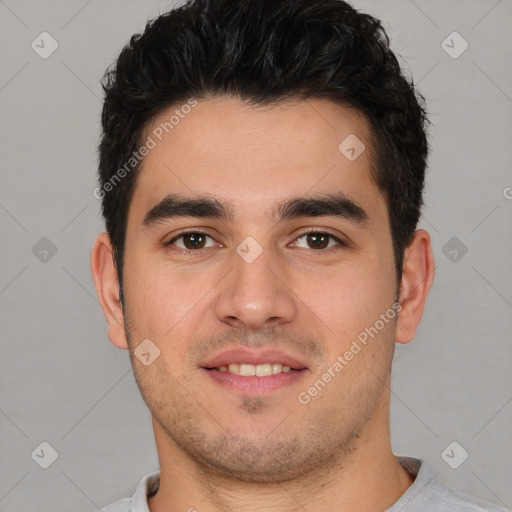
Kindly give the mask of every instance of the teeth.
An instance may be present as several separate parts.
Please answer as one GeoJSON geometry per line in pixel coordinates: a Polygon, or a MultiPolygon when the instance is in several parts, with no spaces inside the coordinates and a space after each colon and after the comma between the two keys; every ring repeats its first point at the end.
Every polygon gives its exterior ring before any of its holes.
{"type": "Polygon", "coordinates": [[[291,367],[277,363],[266,363],[257,365],[233,363],[227,366],[225,365],[218,367],[218,370],[224,372],[229,372],[237,375],[246,376],[255,376],[262,377],[283,372],[287,373],[291,371],[291,367]]]}
{"type": "Polygon", "coordinates": [[[240,365],[238,364],[229,364],[228,366],[228,370],[230,373],[239,374],[240,374],[240,365]]]}
{"type": "Polygon", "coordinates": [[[271,375],[272,375],[272,365],[268,363],[264,364],[258,365],[255,368],[255,374],[260,377],[271,375]]]}
{"type": "Polygon", "coordinates": [[[242,376],[253,376],[255,375],[255,371],[256,369],[254,365],[244,364],[240,364],[239,369],[239,374],[242,376]]]}

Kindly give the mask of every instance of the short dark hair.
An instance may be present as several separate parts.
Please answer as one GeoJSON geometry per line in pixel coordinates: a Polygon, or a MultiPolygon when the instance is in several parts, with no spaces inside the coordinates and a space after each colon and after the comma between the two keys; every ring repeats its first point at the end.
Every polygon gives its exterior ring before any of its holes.
{"type": "Polygon", "coordinates": [[[122,272],[128,210],[137,180],[138,164],[114,184],[112,179],[140,147],[145,128],[164,110],[191,97],[232,96],[256,105],[265,105],[293,99],[325,99],[357,109],[369,122],[372,138],[373,159],[372,178],[386,198],[392,236],[397,283],[401,280],[404,252],[412,240],[420,215],[428,152],[426,129],[428,122],[423,97],[405,77],[396,57],[389,47],[389,39],[380,21],[340,0],[189,0],[183,5],[148,22],[143,34],[134,34],[121,52],[115,64],[106,71],[102,81],[105,97],[102,114],[102,135],[99,147],[99,181],[102,203],[102,211],[113,246],[115,263],[122,292],[122,272]]]}

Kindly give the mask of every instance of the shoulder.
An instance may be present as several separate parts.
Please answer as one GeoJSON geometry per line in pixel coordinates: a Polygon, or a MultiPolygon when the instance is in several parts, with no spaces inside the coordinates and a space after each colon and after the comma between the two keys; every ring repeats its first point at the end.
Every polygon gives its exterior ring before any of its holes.
{"type": "Polygon", "coordinates": [[[451,512],[508,512],[507,509],[494,505],[441,484],[438,484],[432,491],[430,498],[439,510],[445,510],[451,512]]]}
{"type": "Polygon", "coordinates": [[[149,512],[147,498],[157,492],[160,480],[160,472],[151,473],[142,478],[131,498],[122,499],[106,507],[101,509],[101,512],[149,512]]]}
{"type": "Polygon", "coordinates": [[[446,486],[438,482],[427,463],[423,460],[400,456],[398,460],[415,480],[412,485],[402,496],[387,512],[430,512],[434,511],[445,512],[511,512],[506,509],[479,499],[446,486]]]}

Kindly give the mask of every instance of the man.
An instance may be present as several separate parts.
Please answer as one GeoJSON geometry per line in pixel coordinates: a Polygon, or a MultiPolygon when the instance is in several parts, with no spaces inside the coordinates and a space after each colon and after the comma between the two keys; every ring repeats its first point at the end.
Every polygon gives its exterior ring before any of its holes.
{"type": "Polygon", "coordinates": [[[151,414],[161,471],[144,477],[133,497],[107,507],[106,512],[243,511],[479,511],[500,509],[438,485],[425,462],[392,454],[389,427],[390,382],[394,343],[409,343],[415,334],[433,280],[434,264],[428,232],[416,228],[420,213],[428,148],[425,130],[427,120],[422,99],[402,75],[379,21],[338,0],[196,0],[155,19],[123,49],[114,69],[106,74],[100,150],[100,185],[95,193],[101,200],[108,233],[99,234],[90,255],[93,278],[108,325],[108,336],[115,346],[128,349],[137,383],[151,414]]]}

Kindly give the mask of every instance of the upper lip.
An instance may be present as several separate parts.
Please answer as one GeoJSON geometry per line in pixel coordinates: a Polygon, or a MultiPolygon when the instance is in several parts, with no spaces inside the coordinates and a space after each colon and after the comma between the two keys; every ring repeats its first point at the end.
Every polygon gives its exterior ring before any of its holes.
{"type": "Polygon", "coordinates": [[[279,363],[288,366],[293,369],[298,370],[306,369],[306,365],[301,362],[297,359],[277,349],[266,349],[252,350],[245,348],[233,348],[222,352],[213,357],[200,366],[204,368],[216,368],[234,363],[257,365],[267,363],[279,363]]]}

